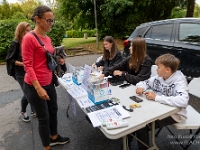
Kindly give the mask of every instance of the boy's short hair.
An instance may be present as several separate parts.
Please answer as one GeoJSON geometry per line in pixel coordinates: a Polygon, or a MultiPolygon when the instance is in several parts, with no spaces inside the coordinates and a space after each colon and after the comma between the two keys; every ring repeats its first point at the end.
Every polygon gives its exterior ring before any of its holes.
{"type": "Polygon", "coordinates": [[[171,54],[164,54],[160,56],[156,59],[155,63],[156,65],[161,64],[165,66],[165,67],[169,67],[171,70],[173,74],[178,68],[180,63],[180,60],[173,55],[171,54]]]}

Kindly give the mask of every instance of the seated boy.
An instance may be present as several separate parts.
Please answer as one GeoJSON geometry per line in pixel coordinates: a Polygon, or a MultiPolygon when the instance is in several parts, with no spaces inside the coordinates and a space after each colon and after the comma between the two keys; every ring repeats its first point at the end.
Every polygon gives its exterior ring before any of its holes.
{"type": "MultiPolygon", "coordinates": [[[[173,124],[187,119],[186,116],[186,112],[185,108],[187,107],[189,98],[188,89],[188,84],[186,79],[182,72],[177,70],[180,62],[178,58],[171,54],[165,54],[160,56],[156,59],[155,64],[158,66],[157,71],[157,75],[150,78],[148,80],[142,81],[136,84],[136,93],[140,95],[145,94],[146,98],[149,100],[153,100],[153,101],[168,105],[177,107],[182,108],[179,112],[173,115],[162,120],[157,120],[156,123],[156,128],[157,128],[173,124]]],[[[146,126],[145,128],[141,129],[136,132],[138,137],[139,138],[147,144],[149,145],[148,130],[146,126]]],[[[139,145],[139,149],[148,149],[142,145],[143,144],[138,143],[139,145]]]]}

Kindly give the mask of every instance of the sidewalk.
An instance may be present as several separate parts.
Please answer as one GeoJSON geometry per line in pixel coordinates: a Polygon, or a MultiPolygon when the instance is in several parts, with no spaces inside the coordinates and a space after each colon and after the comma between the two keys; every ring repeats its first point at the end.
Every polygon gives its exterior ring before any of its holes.
{"type": "MultiPolygon", "coordinates": [[[[37,118],[31,118],[31,122],[27,123],[23,122],[20,117],[20,100],[22,92],[17,82],[7,75],[5,65],[1,65],[0,68],[0,109],[0,150],[43,150],[43,149],[38,132],[37,123],[37,118]]],[[[85,115],[82,111],[77,105],[76,110],[76,116],[73,114],[71,108],[69,111],[69,118],[66,117],[66,109],[68,105],[68,100],[66,91],[60,86],[56,88],[58,96],[58,131],[61,135],[70,137],[70,142],[65,145],[61,145],[52,147],[53,150],[121,150],[122,146],[122,139],[112,140],[105,137],[101,131],[97,128],[93,128],[91,124],[85,119],[85,115]]],[[[170,135],[166,129],[163,129],[159,135],[156,139],[156,143],[160,150],[181,150],[180,144],[175,141],[174,137],[170,135]]],[[[80,57],[67,58],[67,61],[74,65],[86,62],[89,64],[93,64],[87,61],[94,61],[97,57],[90,60],[89,56],[84,56],[84,58],[80,57]]],[[[177,130],[173,129],[177,134],[182,141],[185,142],[188,140],[185,135],[189,135],[189,130],[177,130]]],[[[200,112],[200,100],[192,95],[190,103],[194,108],[200,112]]],[[[200,134],[191,146],[190,146],[189,150],[200,150],[200,134]]],[[[137,150],[137,142],[134,140],[132,143],[132,147],[137,150]]],[[[29,116],[30,114],[30,107],[28,111],[29,116]]]]}

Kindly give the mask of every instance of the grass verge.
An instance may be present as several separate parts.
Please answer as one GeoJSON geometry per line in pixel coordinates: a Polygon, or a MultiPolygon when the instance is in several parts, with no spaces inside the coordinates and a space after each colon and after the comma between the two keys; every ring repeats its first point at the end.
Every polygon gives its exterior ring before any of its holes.
{"type": "MultiPolygon", "coordinates": [[[[63,45],[65,45],[67,54],[71,55],[75,55],[81,51],[81,50],[67,50],[70,48],[82,48],[82,52],[83,51],[89,51],[93,53],[102,53],[103,51],[103,40],[99,40],[98,42],[98,46],[97,48],[96,41],[96,37],[89,37],[88,39],[80,38],[64,38],[62,44],[63,45]]],[[[116,44],[118,48],[118,49],[122,51],[123,49],[123,40],[119,39],[115,39],[116,44]]]]}
{"type": "Polygon", "coordinates": [[[82,38],[64,38],[62,44],[65,45],[66,48],[76,47],[83,44],[92,43],[96,42],[96,37],[90,37],[86,39],[82,38]]]}

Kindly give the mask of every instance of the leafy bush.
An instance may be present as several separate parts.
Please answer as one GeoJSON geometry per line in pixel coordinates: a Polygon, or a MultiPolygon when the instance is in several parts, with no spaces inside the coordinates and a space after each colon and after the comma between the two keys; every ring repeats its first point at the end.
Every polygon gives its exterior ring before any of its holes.
{"type": "Polygon", "coordinates": [[[22,22],[22,20],[14,20],[10,19],[12,20],[0,20],[0,44],[1,42],[0,47],[0,56],[1,58],[5,58],[6,54],[7,54],[7,50],[9,49],[11,43],[14,38],[14,33],[15,29],[19,22],[22,22]]]}
{"type": "Polygon", "coordinates": [[[56,22],[52,28],[52,30],[46,34],[51,38],[53,46],[60,46],[64,37],[65,37],[66,26],[65,26],[64,22],[58,21],[56,21],[56,22]]]}
{"type": "MultiPolygon", "coordinates": [[[[30,23],[32,27],[33,28],[34,28],[34,24],[30,21],[28,20],[11,19],[7,20],[0,20],[0,54],[0,58],[1,60],[5,60],[6,55],[11,43],[14,38],[14,35],[15,29],[18,24],[18,23],[23,22],[25,21],[30,23]]],[[[64,23],[59,21],[57,21],[54,25],[51,31],[52,32],[47,33],[47,34],[51,39],[54,46],[60,46],[62,42],[63,38],[65,35],[66,28],[64,23]]]]}
{"type": "Polygon", "coordinates": [[[17,12],[10,18],[15,19],[24,19],[22,20],[26,19],[26,17],[24,13],[20,12],[17,12]]]}
{"type": "Polygon", "coordinates": [[[74,30],[73,30],[66,31],[66,34],[68,38],[83,38],[84,37],[84,33],[87,33],[88,37],[94,37],[96,32],[94,31],[96,30],[86,30],[78,31],[74,30]]]}

